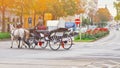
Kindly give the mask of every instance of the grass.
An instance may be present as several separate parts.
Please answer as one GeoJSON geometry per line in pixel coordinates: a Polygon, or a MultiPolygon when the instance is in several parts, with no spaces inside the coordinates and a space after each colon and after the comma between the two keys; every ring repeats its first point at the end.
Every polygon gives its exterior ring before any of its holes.
{"type": "Polygon", "coordinates": [[[6,39],[10,38],[10,33],[6,32],[5,33],[1,32],[0,33],[0,39],[6,39]]]}
{"type": "Polygon", "coordinates": [[[80,40],[74,40],[74,42],[92,42],[96,40],[94,39],[80,39],[82,40],[78,39],[80,40]]]}
{"type": "Polygon", "coordinates": [[[103,36],[98,38],[85,38],[80,40],[79,35],[75,40],[74,38],[74,42],[92,42],[100,39],[105,37],[109,35],[110,34],[107,34],[103,36]]]}
{"type": "Polygon", "coordinates": [[[92,42],[94,40],[74,40],[74,42],[92,42]]]}

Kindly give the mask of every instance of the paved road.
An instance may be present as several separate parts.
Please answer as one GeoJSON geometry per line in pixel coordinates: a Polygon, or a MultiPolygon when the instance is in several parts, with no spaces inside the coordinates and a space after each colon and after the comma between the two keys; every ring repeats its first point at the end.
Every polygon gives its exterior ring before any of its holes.
{"type": "Polygon", "coordinates": [[[61,47],[61,49],[57,51],[53,51],[48,47],[45,49],[44,50],[38,47],[39,48],[33,49],[24,49],[26,48],[21,49],[17,49],[17,48],[15,45],[13,49],[8,48],[10,47],[10,41],[0,41],[0,68],[13,68],[11,67],[18,68],[22,68],[20,67],[27,68],[40,68],[38,67],[45,68],[120,68],[120,41],[119,43],[120,37],[120,31],[112,30],[109,36],[106,37],[102,39],[95,42],[88,43],[84,43],[78,42],[80,43],[75,43],[71,49],[69,50],[63,50],[61,47]]]}

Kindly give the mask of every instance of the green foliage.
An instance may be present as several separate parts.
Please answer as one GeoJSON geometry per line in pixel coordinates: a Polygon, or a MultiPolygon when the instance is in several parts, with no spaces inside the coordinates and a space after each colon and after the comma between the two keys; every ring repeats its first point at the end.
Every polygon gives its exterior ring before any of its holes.
{"type": "Polygon", "coordinates": [[[99,31],[98,33],[94,34],[82,33],[81,36],[81,40],[80,39],[80,35],[74,37],[74,40],[77,41],[86,40],[86,41],[91,40],[89,41],[94,41],[103,37],[104,37],[109,34],[109,31],[99,31]]]}
{"type": "Polygon", "coordinates": [[[119,11],[120,7],[120,2],[116,3],[117,2],[114,2],[114,6],[116,9],[117,10],[117,14],[114,19],[116,20],[120,20],[120,9],[119,11]]]}
{"type": "Polygon", "coordinates": [[[82,26],[89,25],[91,24],[90,19],[91,18],[84,18],[83,16],[82,21],[82,26]]]}
{"type": "Polygon", "coordinates": [[[102,23],[98,23],[98,27],[104,27],[108,24],[105,22],[100,22],[102,23]]]}
{"type": "Polygon", "coordinates": [[[6,39],[10,38],[10,34],[8,33],[0,33],[0,39],[6,39]]]}
{"type": "Polygon", "coordinates": [[[120,15],[117,15],[117,17],[116,15],[114,19],[116,20],[120,20],[120,15]]]}

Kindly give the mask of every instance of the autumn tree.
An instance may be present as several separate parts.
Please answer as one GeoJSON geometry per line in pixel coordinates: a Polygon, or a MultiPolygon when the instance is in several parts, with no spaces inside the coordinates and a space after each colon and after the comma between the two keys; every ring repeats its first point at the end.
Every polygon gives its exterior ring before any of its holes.
{"type": "Polygon", "coordinates": [[[111,20],[111,15],[108,9],[106,8],[99,8],[99,9],[96,14],[97,16],[100,20],[99,19],[99,24],[104,25],[102,24],[106,24],[104,23],[111,20]]]}
{"type": "Polygon", "coordinates": [[[20,17],[20,22],[23,23],[23,15],[25,14],[29,14],[30,12],[30,8],[31,2],[28,0],[15,0],[12,8],[11,7],[11,12],[12,12],[18,16],[20,17]]]}
{"type": "MultiPolygon", "coordinates": [[[[26,8],[29,9],[29,12],[25,12],[27,13],[31,14],[29,15],[34,14],[32,15],[33,17],[33,25],[35,25],[36,19],[36,15],[39,15],[44,16],[44,14],[46,11],[48,2],[50,1],[48,0],[32,0],[30,1],[28,0],[28,2],[26,2],[27,6],[26,8]]],[[[43,18],[44,18],[44,17],[43,16],[43,18]]]]}
{"type": "Polygon", "coordinates": [[[65,14],[63,7],[63,5],[62,1],[57,0],[53,0],[53,1],[48,2],[47,7],[48,8],[46,12],[52,13],[54,17],[55,20],[58,16],[59,17],[66,15],[65,14]]]}
{"type": "Polygon", "coordinates": [[[71,15],[70,16],[75,14],[79,14],[84,12],[84,7],[83,9],[84,4],[85,3],[81,2],[81,0],[53,0],[55,1],[51,1],[48,7],[48,11],[49,11],[58,17],[65,16],[71,15]]]}
{"type": "Polygon", "coordinates": [[[75,0],[76,6],[76,14],[80,14],[85,12],[85,10],[84,6],[86,5],[86,1],[82,0],[75,0]]]}
{"type": "Polygon", "coordinates": [[[114,7],[115,7],[117,11],[117,15],[115,16],[115,20],[120,20],[120,2],[116,3],[115,1],[114,3],[114,7]]]}
{"type": "Polygon", "coordinates": [[[5,26],[5,12],[6,10],[11,13],[17,15],[15,16],[19,16],[21,24],[22,22],[23,24],[23,16],[27,14],[27,15],[34,14],[31,16],[34,16],[33,20],[35,24],[36,16],[37,15],[43,15],[44,17],[44,13],[48,13],[47,12],[51,13],[55,16],[55,20],[57,17],[67,16],[70,15],[70,16],[75,14],[79,14],[84,12],[84,8],[81,8],[84,6],[84,2],[83,4],[82,0],[0,0],[0,9],[2,13],[2,30],[4,33],[5,29],[4,30],[5,26]]]}
{"type": "Polygon", "coordinates": [[[10,7],[11,9],[13,2],[14,4],[14,0],[0,0],[0,8],[2,15],[2,32],[5,32],[6,30],[6,26],[5,17],[5,13],[10,7]]]}

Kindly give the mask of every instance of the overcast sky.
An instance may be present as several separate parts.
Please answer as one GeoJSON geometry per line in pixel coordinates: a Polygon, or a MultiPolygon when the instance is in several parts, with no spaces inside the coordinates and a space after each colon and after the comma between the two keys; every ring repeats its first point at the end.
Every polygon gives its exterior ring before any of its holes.
{"type": "Polygon", "coordinates": [[[113,17],[114,16],[116,15],[116,8],[115,10],[113,3],[116,1],[114,0],[98,0],[98,8],[104,8],[106,4],[109,10],[113,17]]]}

